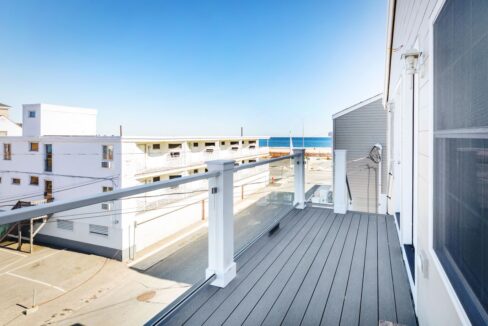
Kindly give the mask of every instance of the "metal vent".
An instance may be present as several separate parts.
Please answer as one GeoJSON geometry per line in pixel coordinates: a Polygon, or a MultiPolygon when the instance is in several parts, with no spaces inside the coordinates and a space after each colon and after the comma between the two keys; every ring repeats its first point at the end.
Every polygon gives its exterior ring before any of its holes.
{"type": "Polygon", "coordinates": [[[73,227],[74,223],[72,221],[64,220],[57,220],[57,228],[70,231],[73,231],[73,227]]]}
{"type": "Polygon", "coordinates": [[[89,232],[93,234],[103,235],[104,236],[108,236],[108,226],[98,225],[93,224],[89,224],[89,232]]]}

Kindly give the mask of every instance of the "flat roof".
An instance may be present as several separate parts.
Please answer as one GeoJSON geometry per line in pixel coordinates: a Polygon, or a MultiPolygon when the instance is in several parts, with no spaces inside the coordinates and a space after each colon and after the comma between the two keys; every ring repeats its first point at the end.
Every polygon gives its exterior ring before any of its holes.
{"type": "Polygon", "coordinates": [[[148,136],[150,137],[144,136],[123,136],[122,140],[126,142],[147,142],[170,141],[175,141],[175,142],[179,141],[183,142],[188,141],[213,141],[236,140],[246,140],[265,139],[269,139],[269,136],[168,136],[154,136],[156,137],[148,136]]]}
{"type": "Polygon", "coordinates": [[[336,119],[337,118],[353,111],[382,98],[383,94],[381,93],[362,101],[352,106],[346,108],[332,115],[332,119],[336,119]]]}
{"type": "Polygon", "coordinates": [[[109,139],[114,140],[120,140],[123,142],[145,142],[149,143],[154,142],[175,142],[198,141],[213,141],[246,140],[269,139],[269,136],[212,136],[177,136],[173,137],[163,136],[155,137],[133,136],[102,135],[44,135],[42,136],[1,136],[0,139],[6,138],[13,141],[17,141],[37,139],[43,139],[79,141],[101,140],[100,141],[109,139]]]}

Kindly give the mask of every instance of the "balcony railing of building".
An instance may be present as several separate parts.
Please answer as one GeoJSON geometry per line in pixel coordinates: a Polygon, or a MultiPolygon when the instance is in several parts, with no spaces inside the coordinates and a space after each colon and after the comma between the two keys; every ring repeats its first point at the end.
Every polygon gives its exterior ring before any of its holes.
{"type": "MultiPolygon", "coordinates": [[[[90,224],[90,234],[100,235],[100,241],[92,244],[96,246],[107,243],[103,236],[109,234],[113,228],[120,228],[132,222],[125,222],[122,210],[131,208],[125,203],[134,203],[144,195],[152,192],[173,190],[175,194],[191,184],[196,183],[192,187],[200,191],[206,185],[206,207],[202,207],[205,212],[207,227],[207,268],[201,271],[200,278],[218,287],[225,287],[236,275],[235,257],[256,239],[272,229],[284,215],[294,208],[303,209],[305,205],[304,149],[295,149],[294,154],[276,158],[238,165],[234,160],[215,160],[206,162],[208,172],[126,188],[75,199],[57,201],[0,213],[0,225],[11,224],[47,216],[56,223],[54,227],[74,231],[72,223],[93,217],[100,218],[101,215],[88,215],[94,213],[78,212],[91,207],[98,209],[110,206],[114,214],[103,216],[110,219],[106,228],[100,225],[90,224]],[[272,188],[286,181],[291,188],[280,196],[274,192],[261,195],[252,214],[246,213],[247,216],[252,216],[261,224],[251,234],[243,236],[247,227],[257,223],[241,223],[234,215],[241,209],[234,206],[245,196],[247,187],[252,188],[262,183],[271,184],[272,188]],[[277,165],[284,161],[283,166],[279,166],[265,179],[260,178],[255,181],[247,181],[249,177],[269,172],[266,167],[277,165]],[[268,210],[266,221],[259,220],[264,210],[268,210]],[[235,223],[240,224],[235,231],[235,223]]],[[[132,229],[127,232],[121,232],[120,236],[131,233],[132,229]]],[[[134,257],[129,252],[129,258],[134,257]]],[[[165,221],[161,226],[166,227],[165,221]]],[[[134,218],[131,214],[128,219],[134,218]]]]}
{"type": "Polygon", "coordinates": [[[182,151],[178,150],[165,152],[152,153],[148,153],[144,159],[137,163],[136,170],[136,174],[145,174],[153,172],[162,172],[179,168],[189,168],[193,166],[204,166],[206,161],[224,159],[232,159],[237,161],[248,158],[248,157],[261,156],[269,154],[269,147],[259,147],[254,149],[248,148],[239,148],[236,150],[227,149],[223,150],[219,149],[203,150],[197,152],[191,151],[182,151]]]}

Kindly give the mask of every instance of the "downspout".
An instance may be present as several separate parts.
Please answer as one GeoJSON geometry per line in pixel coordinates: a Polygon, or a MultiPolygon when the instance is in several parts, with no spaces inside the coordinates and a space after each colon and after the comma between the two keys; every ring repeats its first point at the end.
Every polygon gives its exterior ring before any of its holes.
{"type": "Polygon", "coordinates": [[[396,5],[396,0],[389,0],[389,8],[387,32],[387,52],[386,61],[384,93],[383,101],[383,105],[386,109],[386,104],[388,103],[389,97],[389,88],[391,76],[391,67],[392,61],[391,59],[393,51],[393,41],[394,37],[396,5]]]}

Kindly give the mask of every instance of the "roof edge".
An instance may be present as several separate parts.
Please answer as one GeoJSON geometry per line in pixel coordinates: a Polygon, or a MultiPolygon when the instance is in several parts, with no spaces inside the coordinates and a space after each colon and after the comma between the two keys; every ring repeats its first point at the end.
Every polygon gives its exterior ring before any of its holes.
{"type": "Polygon", "coordinates": [[[335,119],[353,111],[366,105],[376,101],[382,98],[383,94],[381,93],[362,101],[352,106],[346,108],[332,115],[332,119],[335,119]]]}

